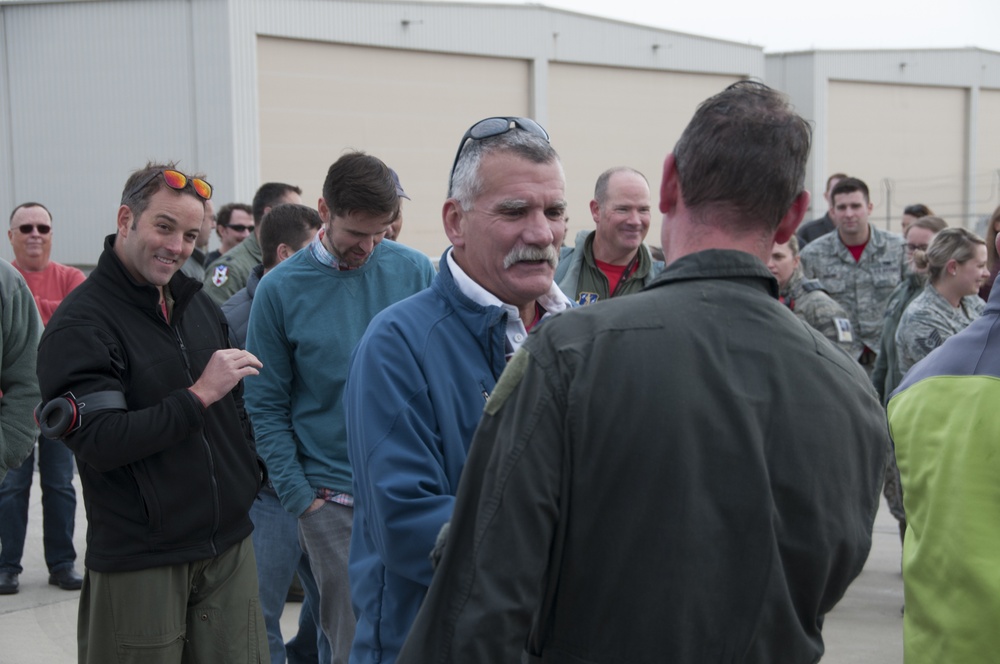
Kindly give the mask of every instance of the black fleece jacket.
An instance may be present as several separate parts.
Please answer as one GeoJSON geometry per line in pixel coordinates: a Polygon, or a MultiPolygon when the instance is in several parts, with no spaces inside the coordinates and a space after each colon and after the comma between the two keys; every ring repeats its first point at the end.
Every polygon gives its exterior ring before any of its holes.
{"type": "Polygon", "coordinates": [[[38,374],[43,400],[71,392],[80,397],[100,391],[118,391],[126,395],[127,411],[106,410],[82,417],[82,426],[64,439],[77,458],[89,524],[86,567],[98,572],[129,571],[210,558],[220,554],[253,531],[248,512],[264,475],[243,406],[241,382],[229,395],[205,408],[190,390],[215,351],[228,347],[226,324],[217,306],[202,292],[200,283],[178,272],[168,286],[174,302],[169,325],[160,314],[158,289],[135,281],[113,251],[114,235],[106,237],[104,252],[89,279],[66,298],[46,328],[39,349],[38,374]]]}

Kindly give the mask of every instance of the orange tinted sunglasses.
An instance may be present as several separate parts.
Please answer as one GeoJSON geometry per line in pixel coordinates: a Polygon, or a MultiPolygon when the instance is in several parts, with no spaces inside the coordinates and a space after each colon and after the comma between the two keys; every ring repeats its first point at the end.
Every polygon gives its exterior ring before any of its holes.
{"type": "Polygon", "coordinates": [[[151,182],[159,175],[163,176],[164,182],[172,189],[180,191],[186,188],[189,183],[193,191],[204,200],[208,200],[212,197],[213,188],[208,182],[200,178],[192,178],[179,171],[172,169],[164,169],[153,172],[123,196],[122,203],[131,198],[151,182]]]}

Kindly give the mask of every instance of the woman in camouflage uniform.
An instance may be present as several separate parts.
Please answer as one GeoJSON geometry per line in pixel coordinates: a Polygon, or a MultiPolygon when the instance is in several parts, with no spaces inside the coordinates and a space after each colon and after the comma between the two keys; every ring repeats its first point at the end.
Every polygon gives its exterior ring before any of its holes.
{"type": "Polygon", "coordinates": [[[899,370],[903,373],[950,337],[966,327],[981,314],[986,303],[976,294],[989,275],[985,240],[963,228],[948,228],[937,235],[926,252],[915,251],[913,256],[914,266],[927,270],[929,281],[922,292],[907,307],[901,319],[896,334],[897,354],[899,370]]]}

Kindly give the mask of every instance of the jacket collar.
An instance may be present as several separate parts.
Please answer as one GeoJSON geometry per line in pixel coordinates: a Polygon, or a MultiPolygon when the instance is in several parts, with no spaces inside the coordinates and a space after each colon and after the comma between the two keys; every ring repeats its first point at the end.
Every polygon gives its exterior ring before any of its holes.
{"type": "MultiPolygon", "coordinates": [[[[150,311],[159,315],[159,290],[154,286],[137,282],[122,263],[114,251],[114,245],[117,235],[112,233],[105,238],[104,250],[91,277],[97,280],[106,288],[120,298],[141,309],[150,311]]],[[[174,303],[173,318],[178,318],[188,303],[202,287],[201,283],[185,275],[178,269],[168,284],[174,303]]]]}
{"type": "Polygon", "coordinates": [[[709,249],[681,257],[667,266],[654,282],[647,286],[647,290],[671,283],[686,281],[708,279],[731,279],[743,281],[777,299],[779,292],[777,281],[760,259],[743,251],[724,249],[709,249]]]}
{"type": "Polygon", "coordinates": [[[252,299],[254,296],[258,285],[264,273],[264,269],[262,264],[254,266],[249,275],[246,286],[248,296],[252,299]]]}

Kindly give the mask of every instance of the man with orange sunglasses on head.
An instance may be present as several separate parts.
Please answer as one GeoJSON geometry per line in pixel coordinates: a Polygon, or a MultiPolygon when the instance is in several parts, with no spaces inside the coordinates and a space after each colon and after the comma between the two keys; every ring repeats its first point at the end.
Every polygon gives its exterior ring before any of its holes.
{"type": "Polygon", "coordinates": [[[90,277],[70,295],[49,322],[39,346],[38,375],[43,402],[37,415],[43,434],[63,440],[76,455],[89,522],[86,567],[79,607],[78,662],[96,664],[133,658],[150,664],[257,661],[267,653],[266,633],[260,608],[249,509],[264,477],[243,405],[242,378],[257,373],[262,365],[250,352],[229,348],[224,318],[198,281],[178,272],[194,249],[212,188],[201,176],[188,176],[169,164],[149,164],[128,178],[117,214],[117,232],[105,239],[104,251],[90,277]]]}

